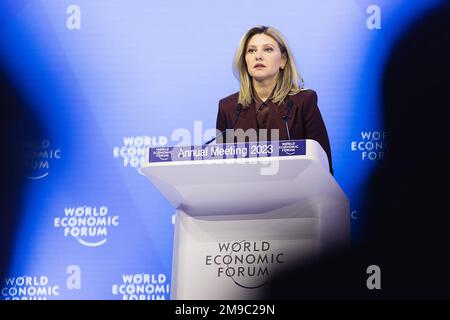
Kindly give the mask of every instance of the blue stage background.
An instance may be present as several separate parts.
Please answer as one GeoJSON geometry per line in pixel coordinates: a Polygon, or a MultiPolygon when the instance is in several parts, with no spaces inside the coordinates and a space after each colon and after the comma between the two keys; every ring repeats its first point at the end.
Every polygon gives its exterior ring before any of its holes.
{"type": "Polygon", "coordinates": [[[232,60],[240,39],[250,27],[261,24],[275,26],[287,37],[306,86],[318,92],[319,105],[329,133],[336,179],[350,199],[353,239],[357,241],[364,213],[362,206],[365,180],[375,166],[380,165],[387,146],[388,135],[382,127],[380,108],[383,68],[390,51],[406,26],[441,2],[437,0],[314,1],[298,0],[263,1],[95,0],[45,0],[37,1],[11,0],[0,3],[0,63],[22,93],[45,128],[45,137],[23,143],[30,153],[21,219],[15,238],[10,270],[6,278],[1,280],[2,299],[169,299],[173,240],[173,208],[139,171],[144,149],[149,146],[175,145],[181,142],[172,132],[184,127],[193,138],[185,144],[198,144],[210,137],[208,133],[194,138],[194,127],[201,123],[201,133],[215,127],[218,100],[238,90],[238,82],[232,72],[232,60]],[[69,217],[85,217],[89,227],[73,224],[69,217]]]}

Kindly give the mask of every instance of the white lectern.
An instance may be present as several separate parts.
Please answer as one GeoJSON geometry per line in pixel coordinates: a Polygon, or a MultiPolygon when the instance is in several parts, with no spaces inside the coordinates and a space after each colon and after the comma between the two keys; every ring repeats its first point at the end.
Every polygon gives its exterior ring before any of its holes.
{"type": "Polygon", "coordinates": [[[173,257],[171,299],[257,299],[271,275],[292,263],[304,260],[337,246],[348,243],[350,234],[348,199],[330,173],[326,154],[315,140],[295,140],[289,141],[239,144],[213,145],[194,147],[170,147],[150,148],[146,162],[142,167],[142,171],[176,209],[173,257]]]}

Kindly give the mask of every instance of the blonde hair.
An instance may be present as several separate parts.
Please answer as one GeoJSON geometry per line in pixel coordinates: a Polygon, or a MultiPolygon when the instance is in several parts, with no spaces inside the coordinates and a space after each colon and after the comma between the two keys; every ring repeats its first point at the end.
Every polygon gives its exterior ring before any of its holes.
{"type": "Polygon", "coordinates": [[[244,107],[248,107],[252,102],[255,97],[251,78],[248,72],[245,56],[248,43],[253,36],[257,34],[264,34],[269,36],[276,41],[280,49],[281,53],[285,55],[286,59],[286,64],[284,68],[279,71],[278,79],[270,99],[275,103],[281,104],[287,95],[293,95],[297,93],[303,88],[304,82],[296,68],[293,56],[285,38],[278,30],[272,27],[264,26],[258,26],[252,28],[242,37],[234,59],[234,70],[235,76],[239,79],[240,85],[238,103],[241,103],[244,107]],[[300,80],[301,85],[298,84],[300,80]]]}

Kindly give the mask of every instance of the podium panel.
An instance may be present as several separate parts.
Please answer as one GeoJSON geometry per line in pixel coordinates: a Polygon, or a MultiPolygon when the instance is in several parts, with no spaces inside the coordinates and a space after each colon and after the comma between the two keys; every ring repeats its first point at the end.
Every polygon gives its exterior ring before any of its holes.
{"type": "MultiPolygon", "coordinates": [[[[211,151],[204,146],[197,149],[197,153],[184,153],[177,148],[169,149],[149,148],[148,162],[143,165],[142,171],[176,209],[172,273],[171,299],[257,299],[272,275],[294,263],[311,258],[333,248],[348,243],[350,234],[348,199],[329,171],[326,154],[317,142],[312,140],[299,140],[266,143],[272,145],[271,153],[259,154],[255,157],[239,155],[210,158],[211,151]]],[[[240,148],[250,148],[250,144],[242,144],[240,148]]],[[[230,148],[225,145],[219,148],[230,148]]],[[[194,146],[187,150],[195,150],[194,146]]]]}

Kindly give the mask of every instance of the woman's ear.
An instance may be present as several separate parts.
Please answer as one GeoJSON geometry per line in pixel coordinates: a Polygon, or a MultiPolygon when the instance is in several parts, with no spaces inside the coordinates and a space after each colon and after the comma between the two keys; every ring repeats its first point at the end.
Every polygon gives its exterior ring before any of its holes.
{"type": "Polygon", "coordinates": [[[282,71],[285,67],[287,63],[287,58],[286,53],[283,53],[281,58],[280,69],[282,69],[282,71]]]}

